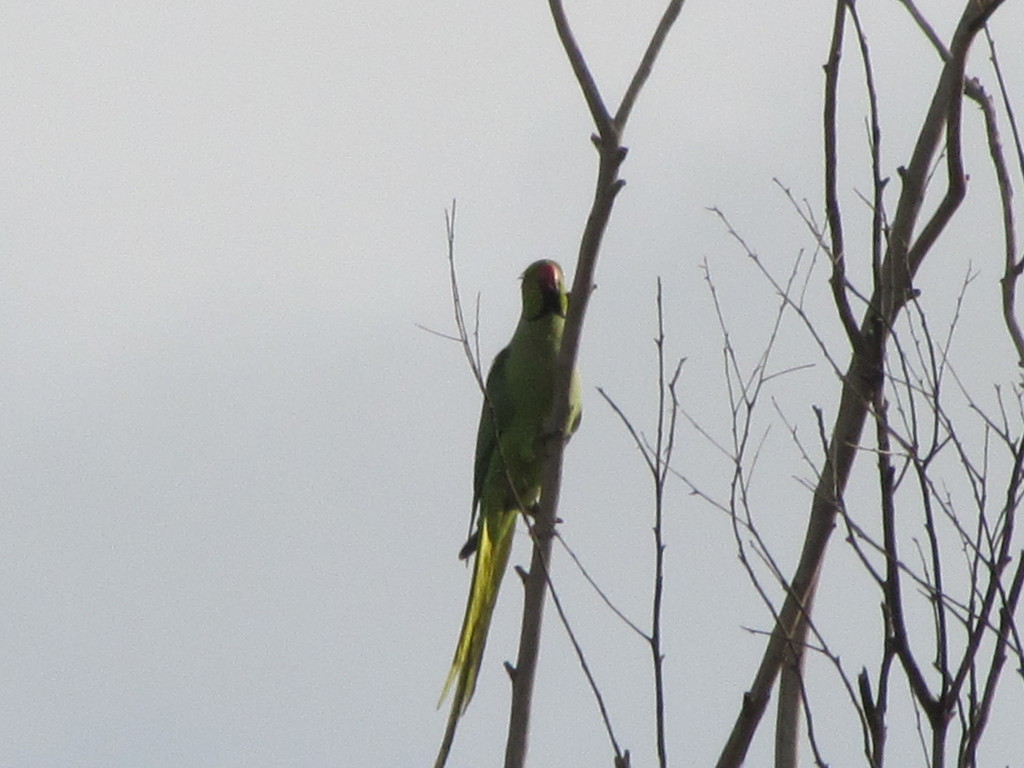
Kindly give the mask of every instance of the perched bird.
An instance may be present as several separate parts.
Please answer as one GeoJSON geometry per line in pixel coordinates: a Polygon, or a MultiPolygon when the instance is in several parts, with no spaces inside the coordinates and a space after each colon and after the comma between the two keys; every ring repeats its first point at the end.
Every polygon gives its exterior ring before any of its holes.
{"type": "MultiPolygon", "coordinates": [[[[549,436],[543,433],[553,405],[555,371],[569,299],[561,267],[555,261],[543,260],[532,263],[522,275],[522,311],[510,343],[495,357],[486,380],[485,396],[477,435],[472,509],[477,526],[460,553],[460,559],[475,555],[471,585],[460,636],[450,672],[440,699],[442,703],[454,685],[454,694],[445,737],[434,768],[444,767],[458,721],[473,695],[499,587],[508,562],[516,520],[520,511],[531,512],[541,497],[542,442],[549,436]]],[[[571,382],[569,415],[562,438],[567,439],[577,428],[582,414],[578,374],[574,370],[571,382]]]]}

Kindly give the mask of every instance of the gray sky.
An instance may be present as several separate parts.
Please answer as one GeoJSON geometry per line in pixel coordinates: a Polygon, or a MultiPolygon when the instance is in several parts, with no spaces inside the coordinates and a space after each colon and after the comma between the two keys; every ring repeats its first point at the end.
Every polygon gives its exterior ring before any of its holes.
{"type": "MultiPolygon", "coordinates": [[[[465,531],[479,396],[458,347],[416,328],[452,329],[442,212],[458,197],[457,253],[464,297],[480,296],[480,345],[487,360],[506,342],[518,314],[518,274],[534,258],[557,257],[570,274],[596,167],[587,114],[543,4],[114,3],[23,3],[7,9],[0,37],[0,311],[5,375],[0,378],[0,766],[270,766],[427,765],[445,725],[435,707],[462,617],[469,572],[455,559],[465,531]]],[[[820,211],[820,95],[832,10],[824,3],[693,3],[687,5],[627,129],[626,181],[607,236],[582,352],[586,416],[568,454],[562,509],[564,533],[612,598],[636,621],[647,620],[652,555],[650,488],[637,452],[593,387],[602,386],[649,432],[654,421],[654,280],[664,277],[671,355],[688,357],[682,388],[689,407],[724,437],[720,339],[699,265],[706,258],[730,313],[738,351],[755,361],[776,300],[707,206],[718,206],[779,275],[813,242],[771,179],[776,177],[820,211]]],[[[727,520],[676,483],[669,491],[666,628],[672,756],[697,765],[717,755],[763,644],[741,627],[769,628],[769,617],[740,569],[727,520]]],[[[559,551],[555,570],[624,744],[641,766],[653,761],[648,651],[595,598],[559,551]]],[[[964,218],[921,279],[930,296],[954,295],[970,263],[979,274],[963,335],[992,334],[987,357],[965,344],[966,368],[995,356],[994,381],[1014,380],[1010,345],[992,328],[1000,247],[978,248],[978,231],[996,231],[976,109],[967,108],[972,186],[964,218]]],[[[562,630],[548,612],[530,753],[536,765],[611,764],[605,735],[562,630]]],[[[939,61],[894,2],[863,7],[882,92],[886,174],[905,161],[939,61]]],[[[451,765],[493,764],[508,712],[502,660],[514,657],[520,604],[515,578],[505,583],[475,699],[459,730],[451,765]]],[[[617,102],[663,4],[596,2],[569,8],[606,98],[617,102]]],[[[876,659],[877,594],[838,540],[823,583],[820,620],[854,671],[876,659]]],[[[788,571],[800,541],[809,499],[794,477],[810,474],[768,407],[776,432],[761,497],[766,536],[788,571]]],[[[786,413],[813,437],[812,403],[832,413],[837,386],[804,334],[791,321],[776,366],[816,364],[773,390],[786,413]]],[[[1024,105],[1023,14],[1010,2],[993,26],[1019,112],[1024,105]]],[[[824,693],[819,717],[842,724],[822,735],[836,766],[858,763],[860,737],[846,701],[824,693]]],[[[864,159],[864,108],[855,48],[847,45],[843,143],[852,158],[864,159]]],[[[691,429],[681,436],[680,467],[722,495],[728,467],[691,429]]],[[[1020,737],[1006,715],[994,721],[988,764],[1021,763],[1020,737]]],[[[852,221],[870,177],[852,162],[841,186],[852,221]]],[[[958,3],[934,0],[921,7],[948,39],[958,3]]],[[[1022,688],[1007,675],[1003,712],[1023,710],[1022,688]]],[[[837,690],[832,669],[818,662],[811,671],[824,690],[837,690]]],[[[892,748],[917,760],[916,740],[903,737],[892,748]]],[[[970,67],[995,88],[980,49],[970,67]]],[[[810,290],[825,297],[825,273],[818,268],[810,290]]],[[[949,322],[950,303],[937,302],[937,324],[949,322]]],[[[521,531],[514,559],[529,554],[521,531]]]]}

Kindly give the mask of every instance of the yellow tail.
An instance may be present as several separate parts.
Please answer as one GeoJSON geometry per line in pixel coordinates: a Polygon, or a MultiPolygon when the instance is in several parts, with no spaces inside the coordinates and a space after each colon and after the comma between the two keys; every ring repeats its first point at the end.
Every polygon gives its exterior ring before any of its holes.
{"type": "Polygon", "coordinates": [[[465,711],[474,693],[489,628],[499,589],[509,558],[517,512],[511,509],[483,520],[464,619],[452,666],[442,692],[438,706],[442,704],[454,684],[454,694],[447,729],[435,766],[441,768],[445,764],[458,720],[465,711]]]}

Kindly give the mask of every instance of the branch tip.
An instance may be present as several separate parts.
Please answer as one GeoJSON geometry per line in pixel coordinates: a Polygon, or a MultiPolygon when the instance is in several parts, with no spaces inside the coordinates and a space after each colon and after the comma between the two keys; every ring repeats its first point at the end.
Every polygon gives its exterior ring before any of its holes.
{"type": "Polygon", "coordinates": [[[528,572],[520,565],[516,565],[514,569],[518,576],[520,577],[521,581],[525,584],[528,576],[528,572]]]}

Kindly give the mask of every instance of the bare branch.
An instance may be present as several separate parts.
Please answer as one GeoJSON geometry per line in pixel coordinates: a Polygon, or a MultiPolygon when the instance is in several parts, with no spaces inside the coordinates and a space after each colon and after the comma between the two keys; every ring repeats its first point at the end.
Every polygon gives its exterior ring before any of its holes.
{"type": "Polygon", "coordinates": [[[549,0],[549,7],[556,29],[577,81],[582,91],[592,118],[602,138],[607,140],[615,134],[614,124],[601,96],[597,85],[571,30],[561,0],[549,0]]]}
{"type": "Polygon", "coordinates": [[[837,2],[829,56],[825,68],[826,78],[824,108],[824,149],[826,212],[831,240],[832,275],[830,283],[836,308],[851,345],[856,346],[860,339],[860,334],[846,295],[845,251],[842,218],[837,189],[837,176],[838,156],[836,132],[836,120],[838,81],[847,5],[843,2],[837,2]]]}
{"type": "Polygon", "coordinates": [[[879,283],[882,254],[883,237],[886,232],[885,213],[883,195],[887,180],[881,177],[881,135],[877,94],[867,41],[860,20],[855,3],[851,1],[848,5],[851,16],[855,24],[859,46],[861,53],[870,113],[870,129],[869,142],[871,161],[873,196],[871,204],[872,216],[872,246],[871,259],[873,282],[876,287],[879,283]]]}
{"type": "Polygon", "coordinates": [[[656,29],[641,61],[630,83],[614,118],[614,125],[620,133],[624,130],[626,123],[641,89],[649,77],[654,63],[667,36],[678,16],[682,8],[684,0],[671,0],[664,13],[656,29]]]}
{"type": "MultiPolygon", "coordinates": [[[[504,768],[522,768],[525,762],[528,732],[551,545],[556,523],[565,436],[561,434],[568,419],[570,382],[577,359],[584,319],[593,287],[599,250],[616,198],[624,183],[618,175],[627,150],[619,143],[627,117],[653,63],[662,42],[677,14],[668,13],[657,29],[628,94],[619,122],[612,121],[583,56],[573,36],[560,0],[549,0],[549,7],[560,39],[586,100],[598,133],[594,142],[599,154],[599,166],[594,198],[581,239],[572,291],[556,368],[554,402],[544,433],[556,437],[543,443],[541,480],[542,495],[533,528],[536,537],[525,589],[523,619],[513,690],[504,768]]],[[[681,5],[681,0],[672,0],[670,8],[681,5]]]]}
{"type": "Polygon", "coordinates": [[[634,632],[645,641],[650,642],[650,636],[620,610],[611,600],[602,588],[598,585],[582,562],[560,533],[556,531],[555,535],[582,575],[602,600],[615,615],[634,632]]]}
{"type": "Polygon", "coordinates": [[[1018,260],[1013,207],[1013,190],[1002,149],[995,112],[991,99],[978,82],[969,91],[969,95],[981,107],[984,117],[988,147],[1000,195],[1004,244],[1004,272],[1000,281],[1004,322],[1018,356],[1018,366],[1024,368],[1024,337],[1016,316],[1016,286],[1024,268],[1024,261],[1018,260]]]}

